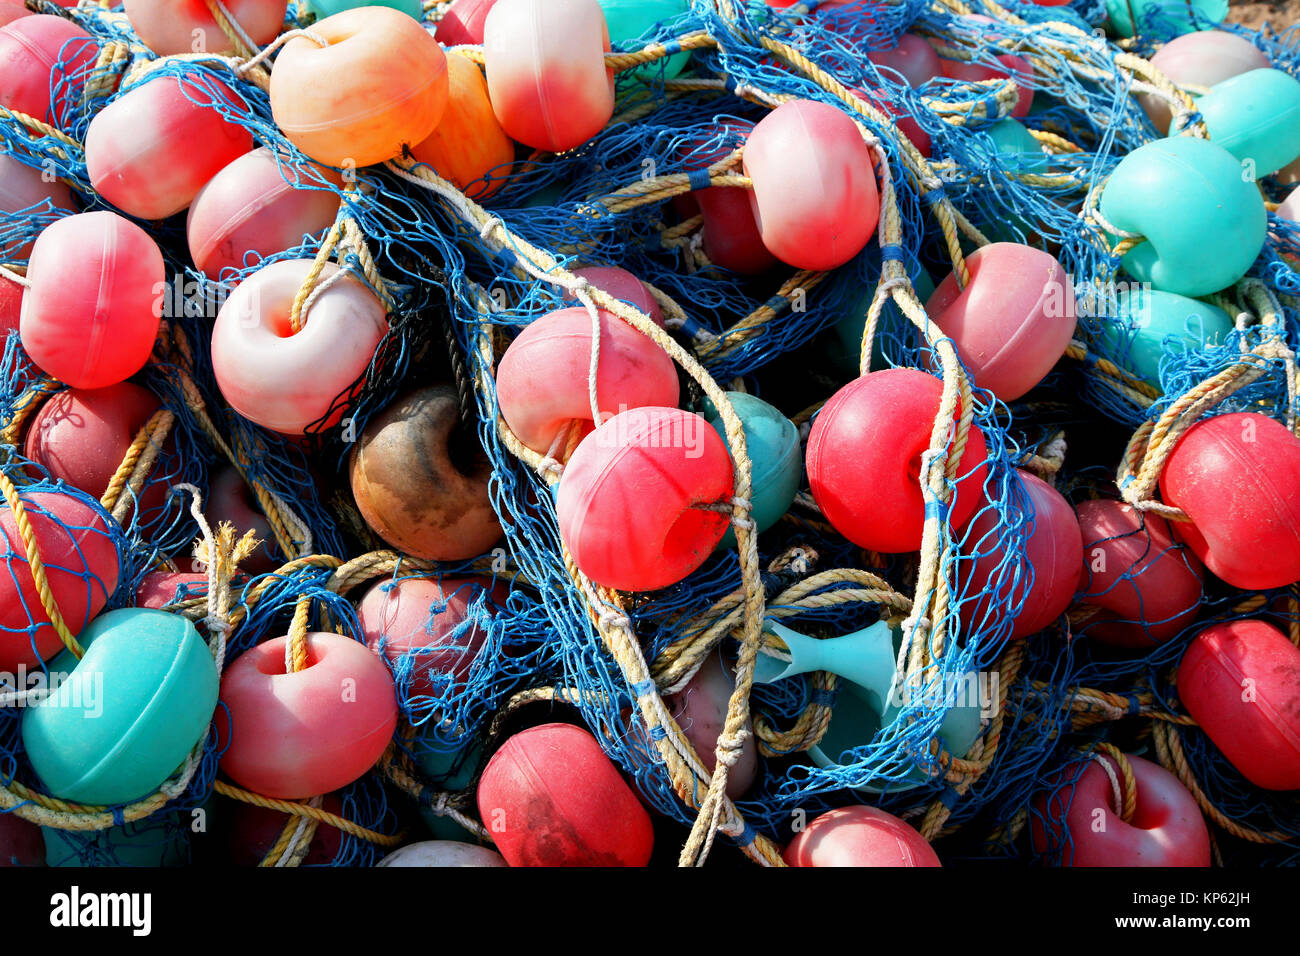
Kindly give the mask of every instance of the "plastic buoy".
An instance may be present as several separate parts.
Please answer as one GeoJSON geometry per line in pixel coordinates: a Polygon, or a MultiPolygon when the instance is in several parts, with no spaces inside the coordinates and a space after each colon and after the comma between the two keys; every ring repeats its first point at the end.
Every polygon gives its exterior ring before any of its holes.
{"type": "Polygon", "coordinates": [[[60,125],[64,110],[79,100],[86,73],[94,66],[100,51],[99,43],[86,31],[71,21],[60,16],[37,14],[15,20],[0,29],[0,106],[60,125]],[[51,97],[52,86],[57,89],[59,100],[56,104],[51,97]],[[56,68],[60,75],[57,85],[53,81],[56,68]]]}
{"type": "Polygon", "coordinates": [[[1244,275],[1259,254],[1267,233],[1267,212],[1257,186],[1244,175],[1240,161],[1221,146],[1207,140],[1181,136],[1158,140],[1139,147],[1121,160],[1104,187],[1100,206],[1103,216],[1117,228],[1141,235],[1145,240],[1129,250],[1122,259],[1123,268],[1138,281],[1150,282],[1155,289],[1192,297],[1212,293],[1232,285],[1244,275]]]}
{"type": "Polygon", "coordinates": [[[1028,115],[1032,107],[1034,95],[1034,72],[1031,63],[1023,57],[1013,54],[1002,54],[995,57],[1000,67],[968,61],[940,60],[940,68],[943,75],[949,78],[966,82],[1013,79],[1016,83],[1018,95],[1010,116],[1021,120],[1028,115]]]}
{"type": "Polygon", "coordinates": [[[1076,509],[1084,540],[1082,572],[1079,581],[1080,603],[1103,609],[1079,629],[1090,638],[1125,647],[1150,647],[1170,639],[1191,623],[1200,607],[1203,585],[1202,562],[1187,547],[1176,542],[1167,522],[1153,513],[1141,514],[1129,505],[1112,500],[1090,500],[1081,502],[1076,509]]]}
{"type": "Polygon", "coordinates": [[[962,289],[955,271],[944,279],[926,304],[926,310],[940,330],[953,340],[959,355],[979,388],[986,388],[1006,402],[1020,397],[1040,382],[1065,352],[1076,326],[1076,304],[1071,280],[1060,263],[1052,255],[1026,245],[999,242],[982,247],[966,258],[971,281],[962,289]]]}
{"type": "Polygon", "coordinates": [[[500,854],[486,847],[452,841],[435,840],[413,843],[394,851],[376,863],[376,867],[507,867],[506,862],[500,854]]]}
{"type": "Polygon", "coordinates": [[[417,162],[426,164],[476,201],[485,201],[496,192],[515,155],[514,144],[502,128],[493,111],[486,81],[478,65],[463,56],[452,53],[447,56],[448,95],[446,108],[439,123],[430,136],[411,147],[411,155],[417,162]]]}
{"type": "Polygon", "coordinates": [[[1248,166],[1257,178],[1272,174],[1300,157],[1300,81],[1277,69],[1257,69],[1224,80],[1198,99],[1196,104],[1212,140],[1248,166]]]}
{"type": "MultiPolygon", "coordinates": [[[[589,266],[571,270],[575,276],[586,279],[591,285],[619,300],[624,301],[645,314],[660,327],[664,326],[662,308],[644,283],[631,273],[621,268],[612,266],[589,266]]],[[[563,297],[566,303],[578,301],[574,294],[566,290],[563,297]]]]}
{"type": "MultiPolygon", "coordinates": [[[[989,614],[1015,614],[1009,637],[1020,638],[1038,632],[1060,617],[1068,608],[1074,596],[1084,547],[1074,510],[1058,491],[1031,473],[1017,469],[1017,475],[1032,511],[1018,540],[1004,551],[998,538],[998,524],[1003,520],[993,505],[981,509],[965,532],[963,550],[975,558],[965,579],[961,617],[967,622],[985,622],[989,614]],[[1008,558],[1018,555],[1024,557],[1018,572],[1008,558]]],[[[971,631],[984,631],[988,627],[972,627],[971,631]]]]}
{"type": "MultiPolygon", "coordinates": [[[[1267,68],[1270,64],[1263,52],[1244,36],[1217,30],[1201,30],[1175,37],[1165,44],[1149,59],[1174,85],[1210,88],[1234,76],[1254,70],[1267,68]]],[[[1157,130],[1163,135],[1168,134],[1172,116],[1168,103],[1163,98],[1143,93],[1138,99],[1157,130]]]]}
{"type": "MultiPolygon", "coordinates": [[[[1078,867],[1208,867],[1211,861],[1209,832],[1193,796],[1176,777],[1158,765],[1137,756],[1127,755],[1136,788],[1136,809],[1130,821],[1121,817],[1112,776],[1094,759],[1081,771],[1069,771],[1070,779],[1037,798],[1029,818],[1031,838],[1036,853],[1042,854],[1050,850],[1060,854],[1060,865],[1078,867]]],[[[1119,780],[1119,768],[1112,757],[1098,755],[1116,776],[1119,780]]]]}
{"type": "Polygon", "coordinates": [[[1257,413],[1232,413],[1197,422],[1180,437],[1159,478],[1163,502],[1183,510],[1191,520],[1177,523],[1175,533],[1189,545],[1210,571],[1234,587],[1253,590],[1282,586],[1300,579],[1300,440],[1279,422],[1257,413]]]}
{"type": "Polygon", "coordinates": [[[410,16],[386,7],[370,6],[348,10],[312,24],[309,32],[329,45],[322,47],[313,38],[300,36],[286,42],[277,56],[271,78],[270,99],[274,120],[289,140],[311,159],[333,166],[355,168],[380,163],[429,138],[444,113],[448,89],[446,58],[435,38],[410,16]]]}
{"type": "Polygon", "coordinates": [[[131,802],[152,792],[183,764],[194,747],[205,737],[217,702],[218,675],[212,655],[192,623],[182,616],[146,609],[120,609],[99,616],[77,638],[86,652],[79,662],[67,651],[51,664],[51,669],[68,675],[55,691],[25,712],[22,728],[23,746],[35,771],[52,796],[93,805],[113,805],[131,802]]]}
{"type": "Polygon", "coordinates": [[[216,173],[195,196],[187,218],[187,243],[195,266],[211,278],[219,278],[224,269],[242,270],[257,263],[259,259],[302,245],[305,237],[318,235],[334,223],[340,206],[340,196],[325,185],[342,186],[342,179],[331,171],[293,163],[262,147],[239,156],[216,173]]]}
{"type": "Polygon", "coordinates": [[[1185,651],[1177,672],[1177,694],[1193,718],[1233,766],[1254,785],[1269,790],[1300,790],[1300,650],[1275,628],[1261,621],[1239,620],[1211,626],[1197,635],[1185,651]]]}
{"type": "MultiPolygon", "coordinates": [[[[716,764],[716,749],[726,721],[730,699],[735,689],[734,677],[719,648],[711,653],[688,683],[677,693],[665,698],[674,719],[693,747],[706,771],[711,774],[716,764]]],[[[737,799],[748,791],[757,773],[757,755],[750,721],[747,736],[736,761],[729,769],[726,791],[728,798],[737,799]]],[[[656,750],[647,740],[647,752],[656,750]]]]}
{"type": "Polygon", "coordinates": [[[492,757],[480,778],[476,797],[481,818],[491,825],[496,848],[511,867],[608,866],[643,867],[649,862],[653,844],[653,829],[647,813],[590,732],[570,725],[553,723],[534,727],[510,737],[492,757]]]}
{"type": "Polygon", "coordinates": [[[497,0],[454,0],[437,23],[435,37],[441,43],[449,47],[459,45],[481,45],[484,39],[484,21],[497,0]]]}
{"type": "Polygon", "coordinates": [[[704,418],[678,409],[650,406],[621,412],[583,439],[565,467],[559,486],[556,509],[561,535],[576,564],[595,584],[626,591],[651,591],[678,582],[705,562],[729,526],[733,490],[732,463],[723,440],[704,418]]]}
{"type": "MultiPolygon", "coordinates": [[[[236,52],[234,44],[216,20],[206,0],[125,0],[124,10],[132,28],[143,43],[160,56],[206,52],[221,55],[230,55],[236,52]]],[[[267,45],[280,31],[286,16],[288,0],[224,0],[226,10],[248,37],[259,46],[267,45]]]]}
{"type": "Polygon", "coordinates": [[[783,854],[786,865],[797,867],[940,867],[941,863],[930,844],[906,822],[878,808],[859,805],[828,811],[813,819],[786,848],[783,854]]]}
{"type": "Polygon", "coordinates": [[[359,512],[374,532],[406,554],[430,560],[461,561],[486,552],[501,536],[501,528],[491,503],[489,484],[493,469],[474,437],[461,434],[457,391],[452,386],[431,386],[402,396],[368,423],[352,455],[349,480],[359,512]]]}
{"type": "MultiPolygon", "coordinates": [[[[585,308],[576,307],[550,312],[528,325],[508,347],[499,364],[496,377],[498,401],[503,419],[524,445],[545,455],[558,440],[557,459],[563,451],[567,432],[576,420],[581,436],[594,429],[589,388],[593,322],[585,308]]],[[[648,406],[674,406],[679,400],[679,386],[674,364],[666,352],[646,336],[612,314],[599,309],[600,338],[596,390],[602,416],[607,418],[622,410],[648,406]]]]}
{"type": "MultiPolygon", "coordinates": [[[[942,396],[942,385],[936,378],[914,369],[889,369],[862,376],[837,391],[815,417],[806,450],[806,467],[813,496],[826,517],[839,532],[859,546],[883,553],[900,553],[920,549],[926,508],[920,481],[923,454],[929,447],[930,435],[942,396]]],[[[958,468],[959,484],[948,510],[952,525],[958,528],[969,520],[982,499],[987,453],[984,437],[977,427],[971,427],[958,468]]]]}
{"type": "Polygon", "coordinates": [[[362,644],[337,634],[313,631],[306,636],[306,667],[296,672],[286,668],[286,637],[278,637],[257,645],[233,660],[222,677],[217,723],[222,742],[227,745],[219,765],[236,783],[262,795],[287,799],[303,799],[341,788],[362,776],[380,759],[396,727],[398,711],[393,681],[382,661],[362,644]]]}
{"type": "Polygon", "coordinates": [[[1233,319],[1225,310],[1200,300],[1142,287],[1121,290],[1116,296],[1114,314],[1102,317],[1102,339],[1119,365],[1154,387],[1160,387],[1160,364],[1166,356],[1222,344],[1235,326],[1233,319]]]}
{"type": "Polygon", "coordinates": [[[754,184],[750,200],[764,245],[781,261],[801,269],[826,270],[841,265],[858,254],[871,238],[879,220],[880,204],[871,155],[856,124],[842,111],[823,102],[794,100],[782,104],[757,123],[744,145],[743,168],[754,184]]]}
{"type": "Polygon", "coordinates": [[[42,370],[72,387],[91,389],[104,387],[124,381],[143,367],[152,352],[160,320],[157,300],[164,283],[164,265],[159,247],[142,228],[111,212],[104,211],[68,216],[49,225],[36,240],[28,266],[29,287],[23,300],[19,332],[26,352],[42,370]]]}
{"type": "MultiPolygon", "coordinates": [[[[931,44],[922,37],[908,33],[900,35],[895,46],[867,52],[867,59],[878,67],[885,67],[898,73],[908,85],[915,88],[942,73],[941,61],[931,44]]],[[[881,74],[892,80],[892,76],[881,74]]]]}
{"type": "Polygon", "coordinates": [[[251,133],[244,126],[226,119],[221,110],[247,110],[246,105],[234,90],[210,78],[202,82],[186,77],[164,76],[132,87],[97,114],[87,130],[85,144],[87,169],[92,186],[103,198],[130,215],[143,219],[163,219],[187,208],[206,183],[225,166],[254,147],[251,133]],[[192,147],[201,141],[203,149],[192,147]]]}
{"type": "Polygon", "coordinates": [[[533,148],[559,153],[583,144],[602,129],[614,112],[614,72],[605,66],[604,53],[610,50],[609,33],[598,0],[496,0],[484,21],[483,40],[486,73],[492,107],[508,136],[533,148]]]}
{"type": "MultiPolygon", "coordinates": [[[[286,434],[302,434],[311,426],[327,427],[341,420],[349,392],[365,372],[381,339],[389,331],[385,307],[371,291],[350,276],[333,282],[316,297],[310,309],[301,315],[302,325],[295,333],[290,322],[293,302],[314,264],[310,259],[290,259],[269,264],[245,279],[224,302],[213,327],[212,366],[221,393],[234,410],[260,425],[286,434]]],[[[339,270],[333,263],[325,263],[317,284],[329,283],[339,270]]]]}
{"type": "MultiPolygon", "coordinates": [[[[69,187],[59,179],[47,182],[40,169],[26,164],[10,154],[0,152],[0,212],[15,214],[36,206],[42,207],[39,212],[61,211],[65,215],[76,210],[69,187]]],[[[0,254],[5,261],[24,260],[28,258],[35,240],[34,236],[30,239],[8,239],[0,244],[0,254]]],[[[33,231],[40,228],[37,219],[27,227],[33,231]]]]}
{"type": "MultiPolygon", "coordinates": [[[[741,422],[751,465],[751,517],[755,524],[754,532],[761,533],[769,529],[788,511],[798,491],[803,471],[798,429],[778,409],[755,396],[739,392],[726,392],[727,397],[741,422]]],[[[705,417],[731,450],[722,417],[709,402],[704,411],[705,417]]],[[[729,528],[718,547],[725,548],[734,547],[736,543],[734,529],[729,528]]]]}

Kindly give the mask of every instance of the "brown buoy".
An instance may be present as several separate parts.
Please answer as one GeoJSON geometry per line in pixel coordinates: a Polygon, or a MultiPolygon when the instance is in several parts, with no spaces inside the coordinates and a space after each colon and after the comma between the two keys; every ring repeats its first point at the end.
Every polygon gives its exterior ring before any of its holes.
{"type": "Polygon", "coordinates": [[[400,397],[366,426],[351,459],[350,480],[357,507],[369,527],[394,548],[420,559],[447,561],[463,560],[483,554],[500,538],[502,531],[490,503],[488,487],[492,467],[472,436],[456,436],[459,419],[457,392],[452,386],[442,385],[419,389],[400,397]]]}

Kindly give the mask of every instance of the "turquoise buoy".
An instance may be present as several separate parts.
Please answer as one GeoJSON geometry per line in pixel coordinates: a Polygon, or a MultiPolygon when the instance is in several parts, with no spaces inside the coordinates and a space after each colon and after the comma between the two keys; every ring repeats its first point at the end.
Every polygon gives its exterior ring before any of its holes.
{"type": "Polygon", "coordinates": [[[1034,170],[1044,167],[1048,161],[1048,156],[1044,153],[1041,145],[1028,128],[1013,118],[1007,118],[994,123],[983,132],[991,138],[1000,155],[1009,160],[1017,170],[1022,172],[1034,170]]]}
{"type": "MultiPolygon", "coordinates": [[[[884,621],[839,637],[824,639],[809,638],[771,619],[764,621],[764,630],[782,639],[789,652],[789,660],[760,652],[755,665],[754,681],[766,683],[822,669],[841,677],[828,728],[818,744],[807,751],[816,766],[836,765],[842,753],[871,742],[877,733],[897,720],[907,700],[895,669],[902,633],[884,621]]],[[[937,734],[947,752],[964,757],[979,735],[981,709],[980,686],[973,671],[943,690],[947,697],[935,693],[934,705],[949,707],[937,734]]],[[[869,784],[857,789],[868,792],[909,790],[928,779],[923,769],[901,759],[897,765],[883,768],[901,781],[869,784]]]]}
{"type": "MultiPolygon", "coordinates": [[[[416,763],[424,777],[440,792],[460,792],[468,789],[482,761],[482,747],[476,741],[459,750],[448,753],[425,749],[416,756],[416,763]]],[[[422,806],[420,814],[431,834],[439,840],[464,840],[468,831],[450,816],[441,816],[422,806]]]]}
{"type": "Polygon", "coordinates": [[[1213,86],[1208,93],[1196,101],[1213,143],[1222,147],[1242,162],[1254,164],[1246,172],[1257,178],[1276,172],[1300,156],[1300,81],[1277,69],[1256,69],[1230,78],[1213,86]]]}
{"type": "MultiPolygon", "coordinates": [[[[686,11],[688,7],[686,0],[598,0],[604,13],[612,46],[617,46],[640,37],[655,24],[673,19],[686,11]]],[[[638,78],[650,78],[660,75],[661,67],[664,79],[672,79],[682,72],[690,56],[690,52],[678,52],[662,60],[654,61],[633,71],[638,78]]]]}
{"type": "MultiPolygon", "coordinates": [[[[789,508],[797,492],[802,476],[802,459],[798,430],[778,409],[753,395],[737,392],[726,392],[727,396],[742,423],[749,457],[751,462],[752,504],[751,516],[759,534],[774,525],[789,508]]],[[[725,428],[720,415],[711,403],[707,403],[702,414],[726,443],[725,428]]],[[[734,528],[729,528],[717,547],[723,549],[736,547],[734,528]]]]}
{"type": "Polygon", "coordinates": [[[1168,341],[1174,339],[1174,351],[1193,350],[1222,343],[1234,327],[1233,318],[1219,307],[1199,300],[1166,292],[1136,288],[1118,293],[1113,314],[1103,317],[1102,339],[1106,354],[1114,356],[1118,364],[1152,386],[1160,388],[1159,368],[1162,357],[1171,351],[1168,341]]]}
{"type": "Polygon", "coordinates": [[[131,867],[178,867],[189,863],[188,830],[183,821],[187,815],[176,812],[163,812],[143,819],[96,831],[71,831],[42,826],[46,847],[46,865],[52,867],[110,866],[131,867]]]}
{"type": "Polygon", "coordinates": [[[1243,174],[1242,162],[1214,142],[1188,137],[1173,137],[1148,143],[1121,159],[1104,188],[1099,210],[1116,228],[1141,235],[1146,238],[1124,255],[1121,263],[1129,275],[1160,290],[1187,296],[1207,295],[1232,285],[1246,274],[1263,246],[1267,232],[1267,212],[1255,182],[1243,174]]]}
{"type": "Polygon", "coordinates": [[[1175,36],[1212,28],[1226,18],[1229,7],[1228,0],[1105,0],[1110,25],[1120,37],[1129,38],[1135,35],[1134,10],[1138,17],[1137,35],[1150,35],[1175,36]]]}
{"type": "MultiPolygon", "coordinates": [[[[856,374],[859,369],[860,350],[868,313],[875,290],[875,286],[865,286],[844,312],[842,317],[832,329],[827,344],[828,357],[842,371],[856,374]]],[[[889,367],[883,351],[883,343],[888,336],[897,334],[899,330],[911,324],[901,314],[891,298],[882,311],[873,342],[870,370],[876,371],[889,367]]],[[[932,278],[922,267],[913,279],[914,290],[922,306],[934,292],[935,288],[932,278]]]]}
{"type": "Polygon", "coordinates": [[[380,6],[392,8],[404,13],[418,21],[423,20],[423,6],[420,0],[305,0],[300,5],[300,11],[307,14],[312,14],[317,21],[344,11],[363,6],[380,6]]]}
{"type": "Polygon", "coordinates": [[[54,797],[95,805],[115,805],[131,802],[152,792],[183,763],[191,750],[206,734],[217,702],[219,679],[211,653],[187,618],[161,611],[132,608],[100,614],[77,638],[86,652],[79,663],[67,650],[50,665],[51,671],[68,675],[54,692],[25,711],[22,726],[23,746],[40,781],[54,797]]]}

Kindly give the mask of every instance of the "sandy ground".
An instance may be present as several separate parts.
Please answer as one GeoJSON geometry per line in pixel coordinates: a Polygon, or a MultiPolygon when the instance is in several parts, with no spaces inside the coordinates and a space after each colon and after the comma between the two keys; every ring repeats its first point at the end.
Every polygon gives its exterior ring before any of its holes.
{"type": "Polygon", "coordinates": [[[1300,0],[1272,0],[1272,2],[1240,2],[1235,0],[1231,3],[1228,20],[1237,23],[1256,29],[1267,23],[1278,33],[1288,27],[1300,22],[1300,0]]]}

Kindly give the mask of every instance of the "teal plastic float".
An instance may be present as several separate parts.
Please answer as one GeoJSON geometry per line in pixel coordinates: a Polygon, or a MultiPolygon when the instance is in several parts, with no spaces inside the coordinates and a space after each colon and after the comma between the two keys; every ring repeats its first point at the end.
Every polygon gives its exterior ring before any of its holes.
{"type": "Polygon", "coordinates": [[[1123,257],[1122,266],[1131,277],[1150,283],[1155,289],[1187,296],[1207,295],[1230,286],[1244,276],[1258,255],[1267,235],[1267,212],[1255,182],[1243,174],[1242,163],[1224,148],[1206,140],[1187,137],[1172,137],[1146,144],[1122,159],[1105,185],[1099,209],[1114,227],[1146,237],[1123,257]]]}
{"type": "MultiPolygon", "coordinates": [[[[832,329],[827,349],[831,360],[839,370],[856,374],[859,369],[860,350],[868,313],[875,289],[873,285],[863,287],[860,294],[845,312],[843,317],[832,329]]],[[[882,348],[885,338],[911,323],[899,312],[891,298],[882,311],[873,343],[870,370],[876,371],[889,367],[882,348]]],[[[935,291],[933,280],[923,268],[912,282],[917,297],[922,306],[935,291]]],[[[878,253],[873,245],[872,254],[878,259],[878,253]]]]}
{"type": "MultiPolygon", "coordinates": [[[[788,659],[765,652],[758,654],[753,680],[763,684],[824,669],[841,677],[829,724],[818,745],[807,752],[817,766],[838,764],[841,753],[869,743],[881,729],[890,726],[898,717],[905,701],[898,680],[896,664],[902,633],[883,621],[837,638],[817,639],[803,635],[769,618],[764,623],[764,630],[783,640],[789,652],[788,659]]],[[[954,689],[952,704],[940,726],[939,737],[948,753],[964,757],[980,732],[980,702],[967,699],[966,690],[979,687],[973,672],[954,689]]],[[[906,774],[901,782],[870,784],[857,789],[867,792],[897,792],[912,789],[928,778],[922,768],[901,763],[883,768],[885,774],[906,774]]]]}
{"type": "Polygon", "coordinates": [[[1111,27],[1120,37],[1127,38],[1137,35],[1180,35],[1212,28],[1226,18],[1229,7],[1228,0],[1106,0],[1106,9],[1111,27]],[[1138,27],[1135,32],[1134,21],[1135,12],[1138,20],[1138,27]]]}
{"type": "Polygon", "coordinates": [[[186,838],[187,829],[183,822],[189,815],[170,811],[99,831],[69,831],[48,827],[42,827],[46,848],[46,864],[51,867],[77,867],[98,865],[132,867],[176,867],[185,865],[190,861],[186,838]]]}
{"type": "MultiPolygon", "coordinates": [[[[418,754],[416,762],[423,775],[437,791],[455,793],[468,790],[482,761],[482,747],[475,743],[462,750],[448,753],[426,750],[418,754]]],[[[437,814],[432,809],[421,806],[420,814],[431,834],[439,840],[464,840],[468,831],[450,816],[437,814]]]]}
{"type": "MultiPolygon", "coordinates": [[[[608,27],[611,44],[615,46],[641,37],[655,24],[673,19],[686,11],[689,5],[683,0],[599,0],[608,27]]],[[[661,68],[663,79],[672,79],[682,72],[690,56],[690,52],[680,52],[632,71],[639,78],[659,77],[661,68]]]]}
{"type": "Polygon", "coordinates": [[[1199,300],[1166,292],[1140,289],[1122,291],[1118,296],[1113,315],[1106,317],[1101,335],[1107,354],[1116,356],[1123,367],[1154,387],[1160,388],[1159,368],[1162,357],[1172,351],[1194,350],[1221,344],[1234,327],[1232,317],[1219,307],[1199,300]]]}
{"type": "Polygon", "coordinates": [[[1258,178],[1277,172],[1300,156],[1300,81],[1277,69],[1257,69],[1230,78],[1212,87],[1208,93],[1197,100],[1197,106],[1203,118],[1212,142],[1226,150],[1242,162],[1252,162],[1253,169],[1246,171],[1258,178]]]}
{"type": "MultiPolygon", "coordinates": [[[[751,516],[759,533],[771,528],[790,507],[801,483],[803,466],[798,431],[791,421],[772,405],[748,393],[726,392],[727,396],[742,424],[752,469],[751,516]]],[[[725,427],[715,407],[707,402],[702,414],[726,443],[725,427]]],[[[730,527],[717,546],[721,549],[735,548],[736,544],[734,529],[730,527]]]]}
{"type": "Polygon", "coordinates": [[[219,679],[212,655],[189,620],[167,612],[145,609],[122,609],[100,615],[78,636],[85,653],[79,663],[67,650],[50,665],[51,671],[68,675],[51,695],[26,710],[22,726],[23,745],[41,782],[54,797],[95,805],[125,804],[151,793],[183,763],[190,752],[206,733],[217,703],[219,679]]]}
{"type": "Polygon", "coordinates": [[[423,8],[421,0],[305,0],[299,5],[302,11],[313,15],[318,20],[358,7],[367,6],[380,6],[392,8],[404,13],[418,21],[423,19],[423,8]]]}

